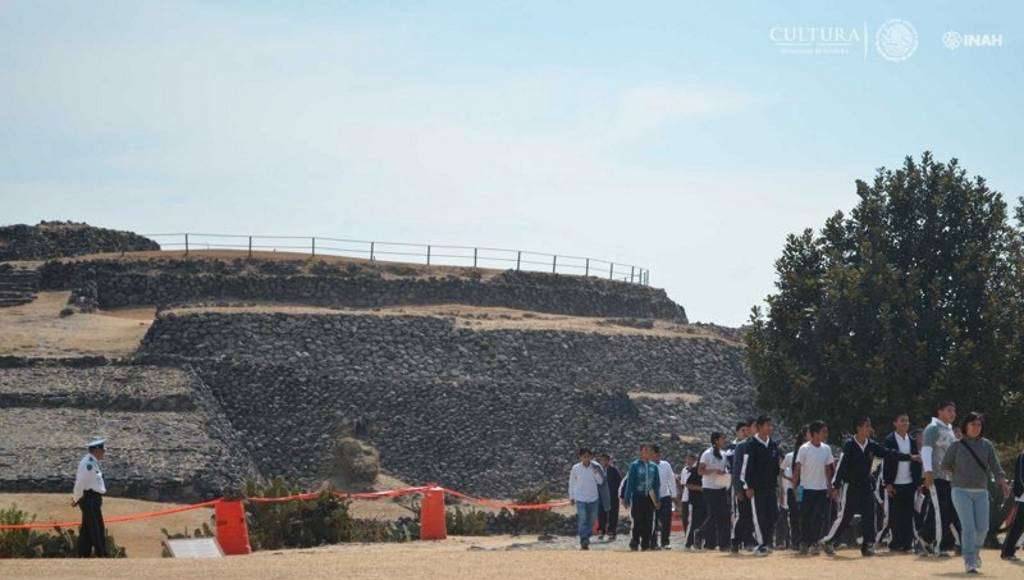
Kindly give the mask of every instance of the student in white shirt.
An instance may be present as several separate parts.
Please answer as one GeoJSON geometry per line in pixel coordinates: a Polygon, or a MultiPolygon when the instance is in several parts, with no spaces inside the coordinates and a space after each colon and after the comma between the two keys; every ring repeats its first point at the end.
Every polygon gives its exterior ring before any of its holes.
{"type": "Polygon", "coordinates": [[[651,544],[653,549],[662,549],[666,550],[670,549],[670,538],[672,514],[675,499],[678,493],[676,477],[671,464],[662,458],[659,445],[652,445],[652,451],[654,455],[653,459],[658,467],[660,484],[659,493],[659,507],[656,514],[656,524],[651,544]],[[660,548],[657,540],[660,530],[660,548]]]}
{"type": "Polygon", "coordinates": [[[788,516],[787,520],[789,525],[789,548],[794,550],[798,549],[801,540],[799,523],[800,523],[799,507],[800,495],[794,483],[794,477],[793,470],[796,454],[799,449],[809,438],[808,429],[805,425],[797,436],[795,442],[793,450],[785,455],[782,464],[781,481],[782,479],[780,504],[788,516]]]}
{"type": "Polygon", "coordinates": [[[802,500],[800,504],[801,520],[800,524],[801,536],[800,555],[806,555],[810,551],[817,554],[820,548],[820,542],[825,533],[824,529],[829,507],[829,497],[835,497],[835,491],[832,486],[835,464],[831,449],[824,441],[828,436],[828,426],[822,421],[813,421],[808,428],[810,440],[799,448],[795,457],[793,472],[793,483],[795,487],[802,489],[802,500]]]}
{"type": "Polygon", "coordinates": [[[106,535],[101,506],[106,489],[100,464],[105,455],[105,438],[91,441],[87,447],[88,453],[79,461],[73,491],[72,506],[78,506],[82,512],[82,521],[77,545],[79,557],[104,557],[108,556],[105,541],[106,535]]]}
{"type": "Polygon", "coordinates": [[[711,446],[701,454],[698,464],[698,472],[702,478],[702,494],[708,514],[702,526],[702,531],[706,549],[712,550],[716,548],[723,552],[729,552],[731,543],[731,478],[728,465],[729,459],[724,451],[727,442],[725,434],[714,432],[711,436],[711,446]]]}
{"type": "Polygon", "coordinates": [[[592,453],[589,449],[581,448],[578,453],[580,461],[573,466],[570,472],[568,488],[570,501],[576,506],[577,514],[578,533],[582,550],[589,550],[590,539],[597,516],[600,500],[599,486],[604,484],[603,470],[592,459],[592,453]]]}

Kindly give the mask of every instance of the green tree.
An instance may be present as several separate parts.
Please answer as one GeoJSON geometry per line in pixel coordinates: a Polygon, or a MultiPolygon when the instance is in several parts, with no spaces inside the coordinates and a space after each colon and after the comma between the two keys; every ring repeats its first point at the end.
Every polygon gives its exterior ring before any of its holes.
{"type": "Polygon", "coordinates": [[[762,407],[773,409],[793,426],[821,418],[848,432],[857,415],[870,414],[884,431],[894,413],[907,411],[915,422],[925,421],[937,399],[955,399],[962,409],[981,410],[989,415],[989,433],[1006,440],[1024,434],[1024,321],[1024,253],[1022,247],[1024,208],[1018,207],[1014,227],[1001,194],[990,189],[982,177],[968,177],[955,158],[947,163],[936,162],[927,151],[918,162],[908,156],[899,170],[879,169],[872,183],[856,181],[858,203],[848,216],[839,211],[827,220],[817,235],[812,229],[787,237],[782,256],[776,261],[776,292],[766,298],[767,308],[754,307],[751,317],[752,329],[747,336],[749,362],[762,407]]]}

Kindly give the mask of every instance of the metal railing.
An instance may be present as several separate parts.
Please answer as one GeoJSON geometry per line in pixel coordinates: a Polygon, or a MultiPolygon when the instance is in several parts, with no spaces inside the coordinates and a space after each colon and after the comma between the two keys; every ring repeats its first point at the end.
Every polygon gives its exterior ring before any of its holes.
{"type": "Polygon", "coordinates": [[[489,247],[373,241],[315,236],[280,236],[196,233],[158,233],[142,235],[158,242],[162,249],[184,250],[185,256],[192,252],[210,250],[228,250],[245,251],[250,258],[254,252],[290,252],[314,256],[323,255],[360,258],[375,261],[401,262],[434,266],[449,266],[525,270],[603,278],[649,286],[649,269],[633,265],[586,257],[489,247]]]}

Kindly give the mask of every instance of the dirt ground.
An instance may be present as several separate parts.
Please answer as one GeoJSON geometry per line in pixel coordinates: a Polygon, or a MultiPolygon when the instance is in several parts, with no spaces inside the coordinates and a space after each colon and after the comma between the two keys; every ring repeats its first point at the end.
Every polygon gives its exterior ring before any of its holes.
{"type": "MultiPolygon", "coordinates": [[[[618,580],[682,577],[718,579],[745,578],[885,579],[894,578],[966,577],[959,559],[922,559],[911,556],[881,556],[865,561],[854,551],[841,552],[834,558],[797,556],[781,552],[765,558],[673,551],[650,553],[630,553],[621,538],[613,550],[584,552],[568,549],[533,549],[527,544],[534,539],[496,538],[453,538],[443,541],[400,544],[349,545],[316,549],[266,552],[215,560],[98,560],[0,561],[0,577],[12,580],[44,578],[57,579],[119,578],[156,580],[204,577],[220,580],[244,579],[269,580],[312,580],[344,578],[369,579],[500,579],[535,580],[551,578],[611,579],[618,580]]],[[[1000,561],[995,551],[985,553],[984,576],[996,578],[1020,578],[1024,570],[1022,566],[1000,561]]]]}
{"type": "Polygon", "coordinates": [[[70,291],[40,292],[37,299],[30,303],[14,307],[0,308],[0,354],[46,358],[88,355],[100,355],[112,357],[126,356],[134,352],[140,343],[155,315],[155,307],[130,308],[84,314],[78,313],[62,318],[58,314],[66,306],[70,291]]]}

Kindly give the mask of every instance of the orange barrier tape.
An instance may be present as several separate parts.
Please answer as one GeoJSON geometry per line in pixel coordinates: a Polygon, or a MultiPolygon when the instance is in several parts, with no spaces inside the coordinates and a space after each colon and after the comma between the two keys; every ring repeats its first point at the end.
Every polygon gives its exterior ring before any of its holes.
{"type": "MultiPolygon", "coordinates": [[[[104,524],[110,524],[121,523],[163,516],[214,506],[221,498],[205,502],[161,510],[104,518],[104,524]]],[[[63,528],[76,527],[80,525],[81,521],[73,521],[69,522],[34,522],[26,524],[12,524],[0,525],[0,530],[34,529],[53,528],[63,528]]]]}
{"type": "MultiPolygon", "coordinates": [[[[445,493],[475,504],[494,509],[531,510],[547,510],[568,505],[570,500],[558,500],[546,503],[524,504],[475,497],[447,488],[441,488],[445,493]]],[[[164,516],[214,506],[224,498],[219,498],[199,503],[161,510],[104,518],[104,524],[112,524],[128,522],[164,516]]],[[[419,486],[372,492],[358,492],[354,493],[332,492],[336,497],[345,499],[368,500],[384,499],[423,493],[431,486],[419,486]]],[[[289,496],[275,497],[250,497],[243,500],[257,504],[269,504],[316,499],[323,492],[308,492],[289,496]]],[[[76,521],[66,522],[34,522],[26,524],[0,524],[0,530],[67,528],[80,526],[80,522],[76,521]]]]}

